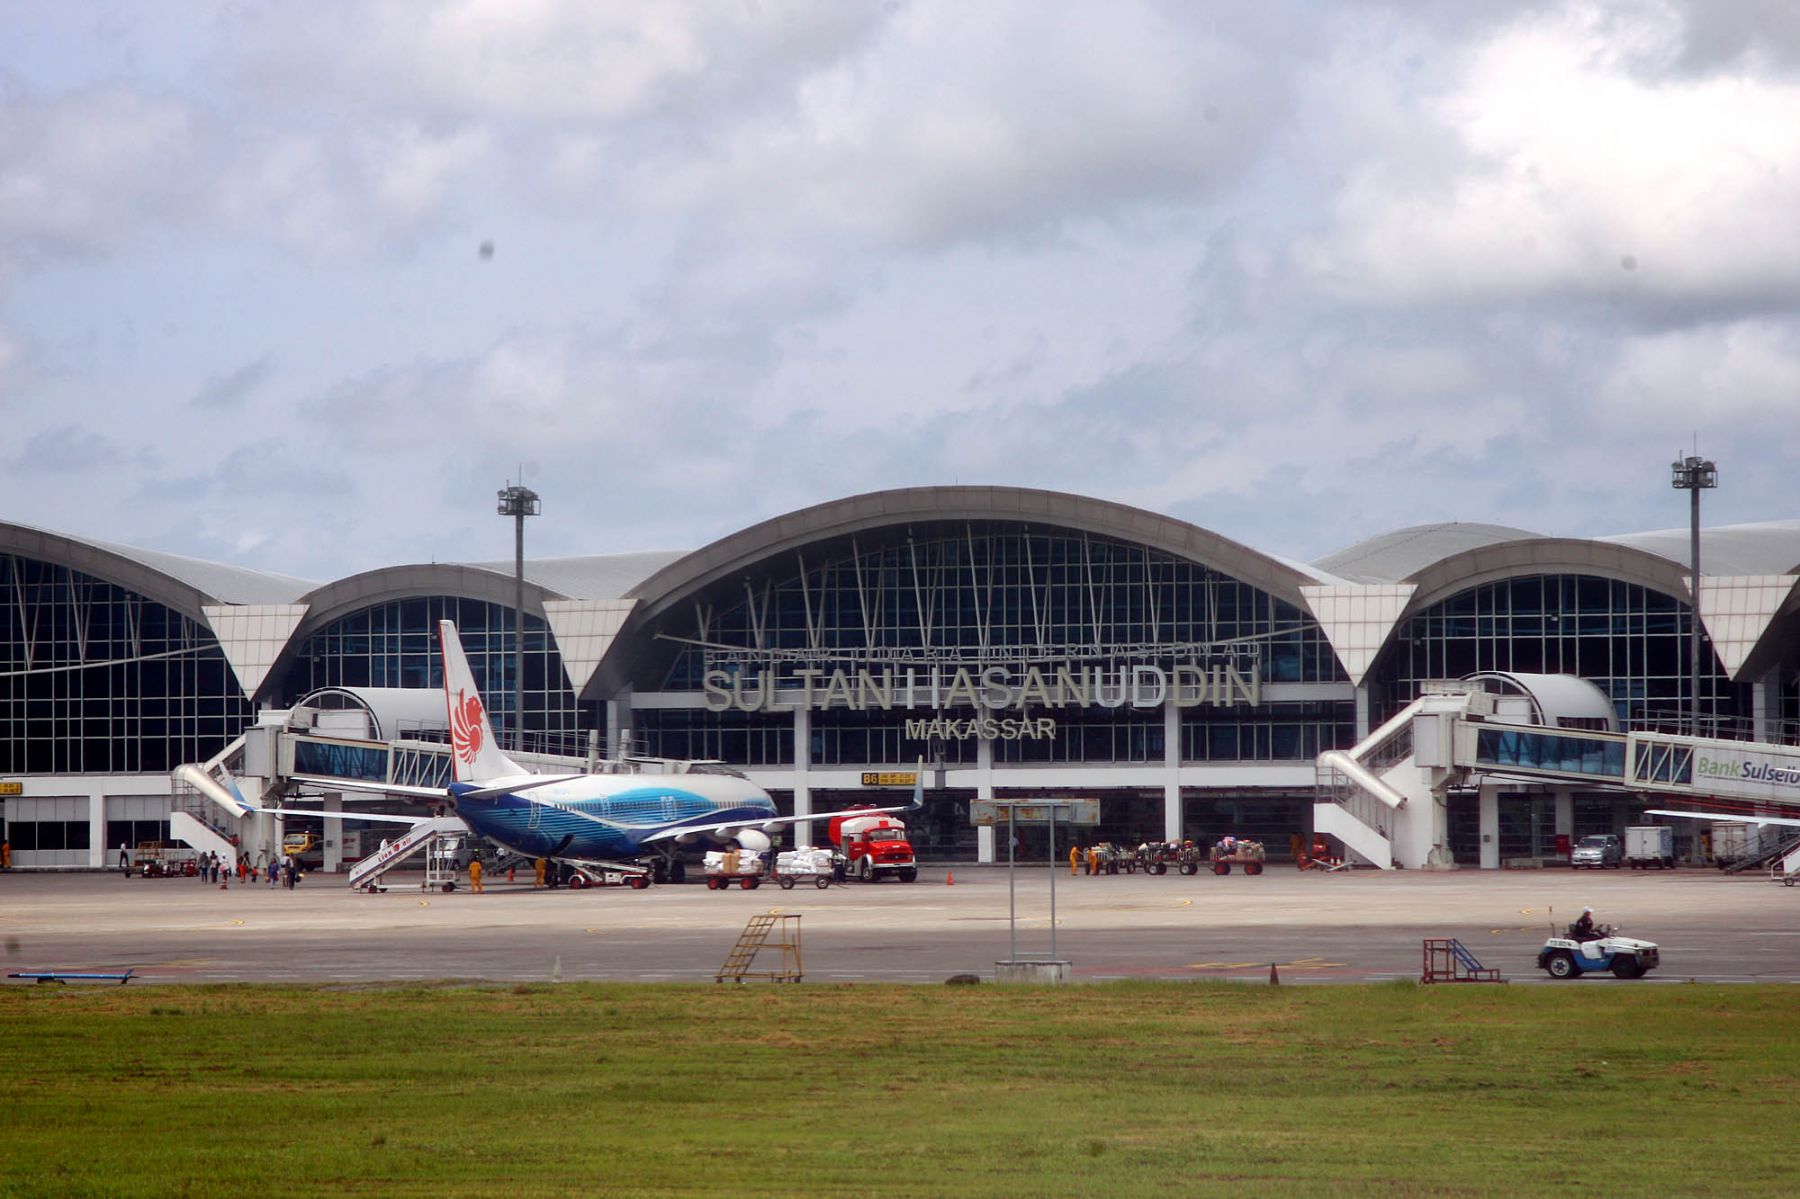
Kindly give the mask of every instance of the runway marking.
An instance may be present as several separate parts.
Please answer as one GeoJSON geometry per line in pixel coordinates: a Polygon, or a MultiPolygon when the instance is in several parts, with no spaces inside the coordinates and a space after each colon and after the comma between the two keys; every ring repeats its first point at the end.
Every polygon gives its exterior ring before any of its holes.
{"type": "Polygon", "coordinates": [[[1180,907],[1188,907],[1192,906],[1193,901],[1190,899],[1181,899],[1176,906],[1180,907]]]}
{"type": "Polygon", "coordinates": [[[419,907],[426,907],[430,906],[430,901],[426,900],[418,900],[417,902],[419,907]]]}
{"type": "Polygon", "coordinates": [[[236,926],[241,926],[245,924],[245,921],[241,919],[235,919],[231,921],[231,925],[236,926]]]}

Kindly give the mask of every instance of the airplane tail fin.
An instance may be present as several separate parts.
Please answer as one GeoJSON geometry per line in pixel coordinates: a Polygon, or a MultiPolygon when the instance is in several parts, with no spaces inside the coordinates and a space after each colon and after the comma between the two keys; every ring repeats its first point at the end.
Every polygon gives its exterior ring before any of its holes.
{"type": "Polygon", "coordinates": [[[455,780],[461,783],[527,773],[500,751],[493,728],[462,647],[454,622],[442,619],[439,624],[455,780]]]}

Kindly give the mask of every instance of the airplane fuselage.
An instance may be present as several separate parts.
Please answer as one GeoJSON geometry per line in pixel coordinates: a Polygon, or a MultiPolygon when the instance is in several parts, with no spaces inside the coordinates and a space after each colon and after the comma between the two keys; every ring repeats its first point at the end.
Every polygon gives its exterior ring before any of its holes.
{"type": "MultiPolygon", "coordinates": [[[[645,853],[644,838],[684,824],[710,826],[741,819],[748,827],[778,815],[766,793],[746,780],[727,775],[656,775],[588,776],[483,799],[463,798],[478,785],[458,782],[449,786],[455,810],[473,831],[523,855],[613,861],[645,853]]],[[[506,785],[509,779],[483,780],[482,789],[506,785]]],[[[533,775],[513,780],[523,784],[533,781],[533,775]]]]}

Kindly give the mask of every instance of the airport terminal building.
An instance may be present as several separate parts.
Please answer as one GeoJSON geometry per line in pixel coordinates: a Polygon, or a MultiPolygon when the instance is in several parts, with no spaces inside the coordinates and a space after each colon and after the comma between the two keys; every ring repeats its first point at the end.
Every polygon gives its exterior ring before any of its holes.
{"type": "MultiPolygon", "coordinates": [[[[904,799],[905,773],[924,761],[929,801],[914,842],[928,861],[991,860],[1005,849],[968,821],[972,799],[1083,796],[1101,800],[1100,840],[1261,838],[1275,857],[1310,829],[1319,754],[1351,746],[1439,679],[1579,675],[1610,700],[1619,728],[1686,729],[1691,721],[1689,543],[1686,529],[1589,539],[1551,538],[1491,524],[1441,524],[1385,533],[1307,565],[1287,561],[1170,517],[1091,498],[1028,489],[934,486],[853,496],[764,521],[697,550],[527,561],[521,678],[515,671],[513,563],[397,565],[323,584],[0,523],[0,796],[16,868],[101,868],[118,846],[166,836],[175,767],[208,761],[268,713],[352,714],[371,741],[409,736],[443,717],[417,693],[442,686],[435,622],[454,619],[504,742],[543,752],[719,759],[745,772],[794,813],[904,799]]],[[[1800,519],[1705,530],[1702,538],[1700,732],[1763,742],[1800,743],[1800,519]]],[[[1630,795],[1517,781],[1487,805],[1451,796],[1448,841],[1459,863],[1547,857],[1556,833],[1618,831],[1645,805],[1630,795]]]]}

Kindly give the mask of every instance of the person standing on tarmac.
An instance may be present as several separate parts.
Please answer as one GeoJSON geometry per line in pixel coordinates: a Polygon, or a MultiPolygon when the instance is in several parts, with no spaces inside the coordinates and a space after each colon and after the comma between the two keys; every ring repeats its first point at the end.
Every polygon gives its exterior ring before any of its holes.
{"type": "Polygon", "coordinates": [[[1078,874],[1080,858],[1080,850],[1077,845],[1072,843],[1069,852],[1069,860],[1071,875],[1074,876],[1078,874]]]}
{"type": "Polygon", "coordinates": [[[540,857],[534,860],[534,889],[543,889],[545,885],[546,868],[547,864],[544,858],[540,857]]]}
{"type": "Polygon", "coordinates": [[[479,894],[483,893],[482,874],[482,866],[479,858],[472,856],[469,861],[468,872],[471,893],[479,894]]]}

